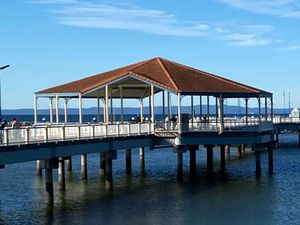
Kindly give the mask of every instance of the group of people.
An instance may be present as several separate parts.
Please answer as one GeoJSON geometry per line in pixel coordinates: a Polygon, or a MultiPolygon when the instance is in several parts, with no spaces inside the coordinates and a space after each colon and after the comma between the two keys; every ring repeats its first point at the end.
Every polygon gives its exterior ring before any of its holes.
{"type": "MultiPolygon", "coordinates": [[[[19,120],[14,117],[10,123],[10,126],[15,129],[18,129],[22,127],[22,126],[19,120]]],[[[4,120],[0,119],[0,130],[3,130],[4,128],[9,126],[8,122],[4,119],[2,119],[4,120]]]]}

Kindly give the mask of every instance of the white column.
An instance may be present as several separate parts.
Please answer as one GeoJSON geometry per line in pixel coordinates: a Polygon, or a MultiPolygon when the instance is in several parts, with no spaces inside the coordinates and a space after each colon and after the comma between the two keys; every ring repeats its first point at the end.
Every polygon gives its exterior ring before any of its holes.
{"type": "Polygon", "coordinates": [[[82,107],[83,106],[82,101],[82,95],[83,94],[79,93],[79,98],[78,96],[79,104],[79,123],[81,124],[83,122],[82,107]]]}
{"type": "Polygon", "coordinates": [[[203,115],[202,114],[202,97],[200,94],[199,99],[199,113],[200,119],[201,119],[203,115]]]}
{"type": "Polygon", "coordinates": [[[170,92],[168,92],[168,117],[169,121],[168,119],[169,123],[171,118],[171,112],[172,114],[171,110],[172,106],[171,103],[171,99],[170,92]]]}
{"type": "Polygon", "coordinates": [[[64,122],[67,123],[68,121],[68,112],[67,114],[68,108],[68,98],[64,98],[64,122]]]}
{"type": "Polygon", "coordinates": [[[271,101],[271,115],[272,121],[273,123],[274,113],[273,106],[274,108],[273,103],[273,94],[270,99],[271,101]]]}
{"type": "Polygon", "coordinates": [[[111,113],[110,117],[110,121],[113,122],[113,115],[114,117],[113,112],[113,90],[111,87],[110,92],[110,115],[111,113]]]}
{"type": "Polygon", "coordinates": [[[99,92],[97,92],[97,121],[99,124],[100,120],[100,101],[99,92]]]}
{"type": "Polygon", "coordinates": [[[192,121],[191,119],[192,123],[192,127],[193,127],[194,119],[194,97],[195,96],[191,95],[191,111],[192,121]]]}
{"type": "Polygon", "coordinates": [[[224,129],[224,109],[223,111],[224,102],[222,94],[220,94],[218,108],[219,121],[220,127],[220,133],[223,133],[224,129]]]}
{"type": "Polygon", "coordinates": [[[53,99],[51,96],[50,101],[50,123],[53,123],[53,99]]]}
{"type": "Polygon", "coordinates": [[[124,88],[120,87],[120,102],[121,100],[120,104],[121,108],[120,112],[121,116],[120,114],[121,118],[121,122],[125,121],[124,120],[123,104],[123,89],[124,88]]]}
{"type": "Polygon", "coordinates": [[[165,92],[163,89],[162,94],[162,107],[163,121],[165,120],[165,92]]]}
{"type": "Polygon", "coordinates": [[[249,116],[248,113],[249,115],[248,110],[248,103],[249,99],[247,96],[245,99],[246,113],[246,125],[248,125],[248,118],[249,116]]]}
{"type": "Polygon", "coordinates": [[[144,120],[143,117],[144,117],[143,114],[143,99],[138,100],[140,101],[140,120],[142,124],[144,120]]]}
{"type": "Polygon", "coordinates": [[[181,133],[182,132],[181,125],[181,94],[179,93],[177,94],[178,104],[178,121],[177,119],[178,125],[178,133],[181,133]]]}
{"type": "Polygon", "coordinates": [[[108,94],[109,96],[108,89],[108,85],[106,85],[105,88],[105,123],[108,123],[109,122],[108,109],[108,94]]]}
{"type": "Polygon", "coordinates": [[[208,95],[207,98],[207,121],[210,122],[210,99],[208,95]]]}
{"type": "Polygon", "coordinates": [[[151,85],[151,121],[152,131],[154,131],[155,116],[154,113],[154,87],[155,86],[151,85]]]}
{"type": "Polygon", "coordinates": [[[35,93],[34,96],[34,124],[37,124],[38,120],[37,122],[38,119],[37,118],[38,115],[36,114],[38,113],[37,110],[37,101],[38,99],[35,93]]]}
{"type": "Polygon", "coordinates": [[[259,109],[259,114],[258,112],[259,116],[259,122],[261,122],[261,99],[259,95],[258,99],[259,109]]]}
{"type": "Polygon", "coordinates": [[[267,97],[265,97],[265,118],[267,122],[268,112],[267,99],[267,97]]]}
{"type": "Polygon", "coordinates": [[[59,98],[57,94],[56,97],[56,123],[59,123],[59,98]]]}

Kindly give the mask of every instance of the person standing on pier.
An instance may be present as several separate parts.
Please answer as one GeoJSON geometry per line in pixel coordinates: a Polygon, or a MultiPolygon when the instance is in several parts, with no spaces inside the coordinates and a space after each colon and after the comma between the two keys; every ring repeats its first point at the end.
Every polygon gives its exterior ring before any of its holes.
{"type": "Polygon", "coordinates": [[[21,128],[21,124],[19,120],[18,120],[14,117],[12,121],[12,127],[13,129],[17,129],[21,128]]]}

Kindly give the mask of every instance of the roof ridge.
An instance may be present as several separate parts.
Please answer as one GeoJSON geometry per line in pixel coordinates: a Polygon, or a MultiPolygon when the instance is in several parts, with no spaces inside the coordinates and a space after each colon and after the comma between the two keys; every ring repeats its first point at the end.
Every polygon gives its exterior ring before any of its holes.
{"type": "Polygon", "coordinates": [[[211,77],[213,77],[219,80],[221,80],[234,85],[240,87],[253,91],[259,91],[266,92],[264,91],[247,85],[245,85],[235,81],[233,81],[229,79],[224,78],[214,74],[206,72],[206,71],[201,70],[188,66],[178,63],[165,59],[163,59],[173,64],[184,67],[185,68],[190,69],[197,72],[201,72],[211,77]]]}
{"type": "Polygon", "coordinates": [[[162,68],[164,72],[170,80],[175,89],[177,90],[179,89],[178,86],[173,78],[170,74],[166,67],[162,61],[160,57],[157,57],[156,59],[162,67],[162,68]]]}

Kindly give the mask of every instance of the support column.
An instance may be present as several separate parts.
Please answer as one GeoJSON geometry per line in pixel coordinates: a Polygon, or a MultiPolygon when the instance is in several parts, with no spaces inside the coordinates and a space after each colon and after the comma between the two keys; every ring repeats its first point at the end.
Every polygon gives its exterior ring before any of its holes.
{"type": "Polygon", "coordinates": [[[49,118],[50,116],[49,120],[50,124],[53,123],[53,98],[51,97],[48,99],[50,100],[50,104],[49,109],[50,107],[49,112],[49,118]]]}
{"type": "Polygon", "coordinates": [[[268,117],[268,112],[267,101],[267,97],[265,97],[265,121],[267,121],[268,117]]]}
{"type": "Polygon", "coordinates": [[[72,158],[71,155],[67,161],[67,171],[71,172],[72,170],[72,158]]]}
{"type": "Polygon", "coordinates": [[[108,116],[109,112],[108,107],[109,103],[108,105],[109,97],[108,99],[109,95],[108,86],[107,84],[105,87],[105,123],[108,123],[109,121],[109,114],[108,116]]]}
{"type": "Polygon", "coordinates": [[[41,164],[40,160],[37,160],[36,163],[37,163],[36,166],[36,176],[42,176],[42,171],[41,164]]]}
{"type": "Polygon", "coordinates": [[[79,122],[81,125],[83,121],[82,108],[82,95],[83,94],[79,93],[79,122]]]}
{"type": "Polygon", "coordinates": [[[260,151],[255,151],[254,154],[255,154],[256,164],[256,177],[260,177],[261,175],[261,162],[260,155],[260,151]]]}
{"type": "Polygon", "coordinates": [[[144,109],[143,103],[143,99],[140,99],[140,122],[143,123],[144,121],[144,116],[143,113],[144,115],[143,110],[144,112],[143,107],[144,109]]]}
{"type": "Polygon", "coordinates": [[[64,122],[67,123],[68,121],[68,113],[67,115],[68,107],[68,98],[64,98],[64,122]]]}
{"type": "Polygon", "coordinates": [[[199,114],[200,120],[201,120],[203,116],[202,105],[202,96],[199,96],[199,114]]]}
{"type": "Polygon", "coordinates": [[[298,145],[300,148],[300,130],[298,130],[298,145]]]}
{"type": "Polygon", "coordinates": [[[121,122],[125,121],[124,120],[124,116],[123,103],[123,89],[124,88],[120,87],[120,99],[121,103],[120,101],[121,111],[120,115],[121,113],[121,122]]]}
{"type": "Polygon", "coordinates": [[[46,168],[45,171],[45,182],[46,192],[46,196],[48,204],[53,205],[54,201],[53,188],[53,169],[51,168],[46,168]]]}
{"type": "Polygon", "coordinates": [[[34,98],[34,124],[37,124],[38,120],[38,117],[37,104],[38,99],[35,93],[34,98]]]}
{"type": "Polygon", "coordinates": [[[114,118],[113,111],[113,90],[111,87],[110,92],[110,122],[113,122],[114,120],[114,119],[113,116],[114,118]]]}
{"type": "Polygon", "coordinates": [[[179,183],[183,183],[183,154],[182,152],[178,152],[177,155],[177,182],[179,183]]]}
{"type": "Polygon", "coordinates": [[[227,154],[230,155],[230,145],[226,145],[225,149],[226,149],[227,154]]]}
{"type": "Polygon", "coordinates": [[[172,108],[171,103],[171,99],[170,92],[167,93],[168,101],[168,122],[167,126],[168,130],[170,130],[171,120],[171,113],[172,115],[171,108],[172,108]]]}
{"type": "Polygon", "coordinates": [[[246,106],[245,112],[246,116],[245,114],[246,118],[246,126],[248,126],[248,119],[249,115],[248,110],[248,104],[249,98],[245,98],[245,108],[246,106]]]}
{"type": "Polygon", "coordinates": [[[97,93],[97,121],[99,124],[100,120],[100,96],[98,91],[97,93]]]}
{"type": "Polygon", "coordinates": [[[154,109],[154,87],[155,86],[151,85],[151,129],[153,133],[154,131],[155,116],[154,112],[155,114],[154,109]]]}
{"type": "Polygon", "coordinates": [[[213,147],[215,146],[211,145],[208,145],[206,146],[207,150],[207,174],[208,176],[212,176],[213,174],[213,147]]]}
{"type": "Polygon", "coordinates": [[[271,115],[272,121],[273,123],[274,115],[274,111],[273,106],[274,108],[273,103],[273,94],[270,99],[271,99],[271,115]]]}
{"type": "MultiPolygon", "coordinates": [[[[207,97],[207,118],[208,124],[210,121],[210,99],[208,95],[207,97]]],[[[208,126],[210,126],[209,123],[208,126]]]]}
{"type": "Polygon", "coordinates": [[[131,176],[132,174],[132,160],[131,155],[132,157],[131,150],[132,149],[126,149],[125,151],[126,159],[126,163],[125,161],[126,165],[125,164],[126,168],[126,174],[127,176],[131,176]]]}
{"type": "Polygon", "coordinates": [[[194,97],[195,96],[191,95],[191,115],[192,119],[191,117],[192,125],[192,129],[194,125],[194,97]]]}
{"type": "Polygon", "coordinates": [[[242,145],[238,145],[238,152],[240,157],[241,157],[243,153],[242,152],[242,145]]]}
{"type": "MultiPolygon", "coordinates": [[[[279,147],[279,132],[281,131],[276,130],[275,133],[275,139],[276,147],[279,147]]],[[[300,137],[299,139],[299,144],[300,142],[300,137]]]]}
{"type": "Polygon", "coordinates": [[[220,148],[220,156],[221,172],[224,173],[225,171],[226,166],[225,155],[225,146],[227,145],[221,145],[220,148]]]}
{"type": "Polygon", "coordinates": [[[259,109],[259,122],[261,122],[261,100],[260,95],[258,99],[259,109]]]}
{"type": "Polygon", "coordinates": [[[81,179],[87,180],[87,156],[88,155],[85,154],[81,155],[81,179]]]}
{"type": "Polygon", "coordinates": [[[178,119],[177,123],[178,127],[178,133],[180,134],[182,132],[182,128],[181,113],[181,93],[179,93],[177,94],[178,102],[178,119]]]}
{"type": "Polygon", "coordinates": [[[163,121],[164,123],[166,115],[165,114],[165,92],[163,89],[162,94],[162,107],[163,121]]]}
{"type": "Polygon", "coordinates": [[[189,147],[190,159],[190,176],[191,180],[194,180],[195,179],[197,175],[197,171],[196,156],[196,151],[198,148],[198,146],[193,146],[193,145],[189,147]]]}
{"type": "Polygon", "coordinates": [[[58,163],[58,180],[59,190],[64,191],[66,190],[65,181],[65,171],[64,160],[63,158],[59,158],[58,163]]]}
{"type": "Polygon", "coordinates": [[[224,102],[222,94],[220,94],[219,101],[218,113],[220,120],[219,118],[220,129],[220,133],[223,133],[224,129],[224,102]]]}
{"type": "Polygon", "coordinates": [[[106,175],[106,153],[102,152],[101,152],[99,156],[100,158],[100,175],[102,176],[106,175]]]}
{"type": "Polygon", "coordinates": [[[113,184],[112,167],[112,155],[111,151],[107,151],[109,152],[106,152],[106,189],[112,191],[113,189],[113,184]]]}
{"type": "Polygon", "coordinates": [[[268,147],[267,146],[268,150],[268,167],[269,175],[273,175],[273,167],[274,169],[273,162],[273,149],[270,143],[268,147]]]}
{"type": "Polygon", "coordinates": [[[56,106],[56,123],[59,123],[59,98],[57,94],[56,96],[56,102],[55,100],[56,106]]]}
{"type": "Polygon", "coordinates": [[[140,172],[141,176],[144,176],[145,174],[145,154],[144,147],[143,147],[141,148],[140,149],[140,155],[139,153],[140,157],[140,172]]]}

